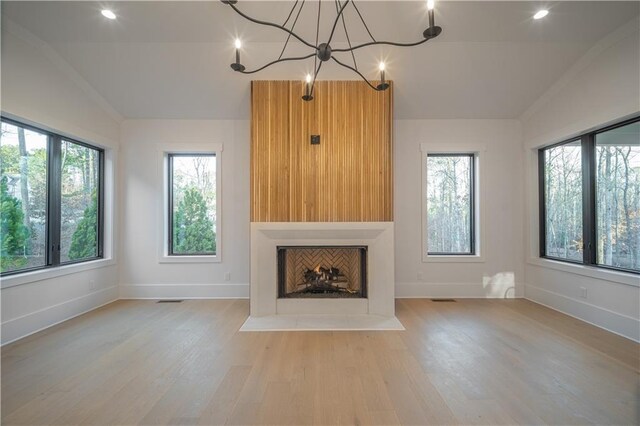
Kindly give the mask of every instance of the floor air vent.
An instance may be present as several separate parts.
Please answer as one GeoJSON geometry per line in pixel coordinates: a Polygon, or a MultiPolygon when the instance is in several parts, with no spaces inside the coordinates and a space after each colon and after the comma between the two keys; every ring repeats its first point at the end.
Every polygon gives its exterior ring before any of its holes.
{"type": "Polygon", "coordinates": [[[431,299],[432,302],[456,302],[456,300],[454,299],[443,298],[439,298],[437,299],[431,299]]]}
{"type": "Polygon", "coordinates": [[[180,303],[184,301],[182,300],[178,300],[168,299],[166,300],[158,300],[157,303],[180,303]]]}

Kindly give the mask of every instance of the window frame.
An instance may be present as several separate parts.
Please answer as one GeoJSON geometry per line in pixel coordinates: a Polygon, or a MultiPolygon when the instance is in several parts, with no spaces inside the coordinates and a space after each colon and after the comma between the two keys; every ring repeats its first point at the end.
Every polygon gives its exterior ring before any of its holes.
{"type": "Polygon", "coordinates": [[[487,146],[481,143],[452,142],[443,143],[435,142],[420,143],[421,178],[420,197],[422,206],[421,215],[422,232],[421,241],[422,263],[485,263],[485,239],[484,235],[485,229],[485,207],[483,203],[485,187],[482,175],[483,165],[487,155],[487,146]],[[428,254],[428,247],[427,186],[427,159],[434,154],[448,156],[458,155],[465,156],[473,156],[473,171],[472,206],[474,213],[472,217],[473,229],[473,254],[463,253],[441,254],[428,254]]]}
{"type": "MultiPolygon", "coordinates": [[[[217,223],[214,223],[214,227],[216,231],[216,251],[213,253],[206,252],[188,253],[175,253],[173,245],[173,228],[174,224],[173,219],[174,202],[173,179],[173,159],[177,157],[212,157],[215,159],[216,171],[216,212],[218,203],[217,194],[217,174],[218,160],[215,152],[204,153],[171,152],[167,154],[167,168],[168,172],[167,179],[167,188],[168,194],[167,213],[168,219],[167,223],[168,227],[167,232],[167,256],[174,257],[195,257],[193,256],[213,257],[217,256],[218,250],[217,223]]],[[[218,217],[216,214],[216,222],[218,217]]]]}
{"type": "MultiPolygon", "coordinates": [[[[469,206],[469,216],[470,220],[469,227],[469,242],[470,252],[428,252],[428,236],[427,234],[426,248],[425,246],[427,256],[476,256],[476,248],[475,244],[476,236],[475,234],[476,210],[475,200],[476,196],[476,176],[475,171],[476,155],[473,153],[462,153],[458,152],[452,153],[427,153],[426,160],[428,162],[429,157],[465,157],[469,158],[470,187],[469,206]]],[[[425,196],[427,199],[427,207],[428,205],[428,196],[425,192],[425,196]]],[[[428,165],[425,165],[427,172],[428,174],[428,165]]],[[[426,217],[427,225],[428,230],[428,217],[426,217]]],[[[425,190],[427,187],[427,183],[425,183],[425,190]]]]}
{"type": "Polygon", "coordinates": [[[5,272],[0,272],[0,277],[4,278],[13,277],[39,271],[56,269],[104,259],[105,222],[105,149],[43,128],[1,115],[0,116],[0,123],[6,123],[42,134],[47,136],[47,157],[46,186],[47,200],[45,226],[45,265],[5,272]],[[60,262],[61,222],[61,195],[62,191],[61,184],[62,175],[61,164],[61,148],[63,140],[75,144],[94,150],[98,153],[98,176],[97,215],[98,219],[97,242],[97,256],[64,262],[60,262]]]}
{"type": "Polygon", "coordinates": [[[640,115],[609,125],[600,127],[563,141],[542,147],[537,150],[538,172],[538,228],[539,232],[538,241],[538,258],[564,263],[636,275],[640,275],[640,271],[597,263],[597,175],[596,152],[596,135],[640,121],[640,115]],[[546,233],[545,152],[550,149],[576,142],[580,142],[581,148],[582,192],[583,255],[582,261],[555,257],[546,255],[546,233]]]}
{"type": "Polygon", "coordinates": [[[158,159],[159,171],[158,190],[162,195],[158,209],[158,243],[157,247],[158,263],[162,264],[183,263],[222,263],[223,239],[222,240],[223,229],[222,206],[223,200],[222,165],[223,161],[222,157],[223,147],[222,143],[203,141],[196,141],[188,143],[166,143],[158,146],[158,159]],[[183,154],[187,156],[205,154],[215,155],[216,163],[216,254],[198,255],[191,254],[179,255],[169,255],[169,210],[170,206],[169,189],[169,163],[168,158],[170,154],[183,154]]]}

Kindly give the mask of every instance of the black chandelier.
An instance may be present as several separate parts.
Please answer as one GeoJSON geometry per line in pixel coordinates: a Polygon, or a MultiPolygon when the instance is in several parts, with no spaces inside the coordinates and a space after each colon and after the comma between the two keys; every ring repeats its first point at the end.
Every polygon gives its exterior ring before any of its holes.
{"type": "Polygon", "coordinates": [[[241,40],[235,39],[235,62],[230,65],[233,70],[245,74],[251,74],[256,73],[278,63],[290,61],[300,61],[314,58],[314,75],[307,74],[304,94],[301,98],[306,101],[312,101],[315,82],[324,62],[331,60],[341,66],[354,72],[364,80],[374,91],[385,91],[389,86],[385,79],[385,63],[381,61],[379,65],[380,75],[380,81],[376,86],[359,71],[355,55],[355,51],[362,48],[379,45],[387,45],[401,47],[412,47],[420,45],[440,35],[442,28],[434,25],[434,14],[435,0],[427,0],[429,27],[423,31],[421,40],[407,43],[377,40],[372,34],[367,25],[354,0],[334,0],[337,15],[334,20],[329,37],[326,42],[318,43],[322,0],[318,0],[317,23],[315,44],[308,42],[294,32],[297,21],[305,4],[305,0],[296,0],[283,25],[252,18],[236,7],[238,0],[221,0],[224,4],[228,5],[237,13],[244,18],[256,24],[277,28],[288,34],[284,45],[278,58],[260,67],[248,71],[241,62],[240,57],[241,40]],[[372,41],[356,45],[351,44],[344,14],[345,9],[349,4],[353,7],[372,41]],[[292,37],[313,50],[306,56],[284,57],[284,53],[289,42],[292,37]],[[340,21],[342,23],[349,48],[331,48],[331,42],[340,21]],[[349,65],[336,57],[337,53],[351,53],[353,65],[349,65]],[[296,12],[295,18],[291,21],[294,12],[296,12]],[[293,22],[288,28],[289,21],[293,22]]]}

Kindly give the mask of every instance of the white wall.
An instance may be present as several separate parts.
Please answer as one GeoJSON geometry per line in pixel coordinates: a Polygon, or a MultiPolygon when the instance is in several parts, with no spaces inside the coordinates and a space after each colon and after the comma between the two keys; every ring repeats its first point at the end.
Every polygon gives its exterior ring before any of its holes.
{"type": "Polygon", "coordinates": [[[601,271],[595,271],[591,268],[561,264],[537,258],[538,246],[537,147],[560,141],[584,132],[638,113],[640,109],[640,46],[638,29],[640,25],[636,19],[600,42],[562,79],[523,116],[523,126],[526,163],[526,183],[527,219],[525,279],[526,283],[526,297],[635,340],[640,340],[640,277],[632,275],[601,271]],[[580,287],[587,288],[587,297],[582,299],[580,287]]]}
{"type": "Polygon", "coordinates": [[[121,136],[122,142],[121,157],[122,183],[121,242],[125,255],[120,264],[121,298],[248,297],[250,263],[249,258],[249,153],[250,141],[248,121],[202,120],[130,120],[123,123],[121,136]],[[163,147],[169,144],[188,150],[206,143],[224,144],[221,157],[222,177],[220,185],[222,212],[220,222],[222,238],[221,263],[159,263],[159,255],[161,240],[158,236],[162,229],[163,194],[159,187],[163,179],[161,167],[161,154],[163,147]],[[230,274],[229,282],[225,280],[226,272],[230,274]]]}
{"type": "MultiPolygon", "coordinates": [[[[104,109],[99,98],[69,69],[59,57],[38,40],[19,28],[3,22],[2,35],[2,80],[1,107],[3,115],[29,122],[105,147],[110,155],[117,151],[118,146],[119,124],[116,116],[104,109]]],[[[1,300],[2,344],[11,341],[116,299],[117,295],[117,267],[113,260],[99,261],[93,268],[82,267],[68,267],[44,273],[38,272],[18,280],[10,278],[2,281],[1,300]]]]}
{"type": "MultiPolygon", "coordinates": [[[[121,215],[121,245],[125,255],[120,264],[121,298],[219,297],[248,296],[249,224],[249,121],[185,120],[128,120],[123,123],[121,157],[123,208],[121,215]],[[203,264],[168,264],[159,262],[159,232],[161,228],[163,195],[157,184],[162,181],[159,152],[169,143],[186,148],[208,142],[224,144],[222,156],[222,262],[203,264]],[[230,282],[223,279],[226,272],[231,274],[230,282]]],[[[514,120],[425,120],[423,121],[395,121],[396,280],[398,297],[444,295],[460,297],[490,297],[491,291],[483,286],[483,278],[506,272],[514,274],[518,288],[505,291],[509,297],[522,294],[522,229],[523,203],[521,195],[521,135],[519,122],[514,120]],[[430,135],[439,142],[471,142],[486,147],[482,176],[483,185],[493,190],[486,192],[483,204],[500,207],[486,210],[486,225],[485,262],[470,264],[423,264],[420,256],[421,180],[420,143],[431,140],[424,135],[430,135]],[[424,282],[417,283],[417,272],[423,272],[424,282]]]]}
{"type": "Polygon", "coordinates": [[[394,196],[396,297],[505,297],[522,296],[524,283],[522,239],[523,220],[522,175],[522,147],[520,122],[516,120],[397,120],[394,124],[395,131],[394,152],[394,196]],[[422,190],[421,143],[456,146],[465,145],[481,151],[482,162],[479,173],[480,183],[481,231],[484,236],[482,244],[482,262],[424,263],[422,259],[422,190]]]}

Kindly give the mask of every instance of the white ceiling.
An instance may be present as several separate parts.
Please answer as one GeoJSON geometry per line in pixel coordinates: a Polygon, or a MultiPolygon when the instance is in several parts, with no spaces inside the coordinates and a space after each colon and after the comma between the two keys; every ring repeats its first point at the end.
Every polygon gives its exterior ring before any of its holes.
{"type": "MultiPolygon", "coordinates": [[[[118,15],[117,21],[108,21],[99,14],[101,2],[20,2],[2,1],[2,18],[18,24],[46,42],[122,115],[128,118],[247,118],[249,114],[250,79],[298,79],[311,70],[312,61],[281,64],[251,76],[237,75],[228,68],[233,56],[232,40],[239,35],[244,40],[243,61],[250,69],[279,55],[286,33],[248,23],[219,1],[173,2],[114,2],[111,7],[118,15]]],[[[437,7],[437,23],[444,28],[441,37],[414,49],[380,48],[362,49],[358,54],[358,64],[365,75],[375,78],[377,62],[384,58],[388,63],[388,78],[395,80],[395,109],[397,118],[517,118],[592,46],[603,37],[640,14],[640,2],[545,2],[550,12],[546,19],[535,21],[530,18],[542,2],[440,1],[437,7]]],[[[426,25],[424,1],[360,1],[356,3],[377,39],[418,41],[426,25]]],[[[283,22],[294,2],[252,2],[239,0],[238,7],[256,18],[283,22]]],[[[308,0],[299,19],[296,32],[312,42],[315,38],[315,20],[318,3],[308,0]]],[[[354,10],[348,7],[346,17],[351,41],[367,41],[367,36],[354,10]]],[[[319,79],[354,79],[354,75],[330,62],[324,66],[319,79]]],[[[335,9],[334,2],[322,2],[323,20],[321,36],[326,38],[335,9]]],[[[298,43],[291,43],[290,53],[309,53],[298,43]]],[[[335,47],[346,39],[339,25],[335,47]]],[[[351,57],[343,54],[341,58],[348,62],[351,57]]]]}

